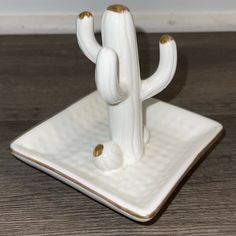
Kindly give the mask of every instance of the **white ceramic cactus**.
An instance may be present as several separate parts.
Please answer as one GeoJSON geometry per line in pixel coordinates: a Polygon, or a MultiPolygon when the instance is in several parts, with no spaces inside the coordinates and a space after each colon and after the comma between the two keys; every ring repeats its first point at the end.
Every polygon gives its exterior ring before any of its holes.
{"type": "Polygon", "coordinates": [[[97,89],[101,96],[108,105],[110,132],[110,140],[95,147],[94,152],[94,161],[96,166],[104,172],[114,170],[126,164],[133,164],[142,157],[144,150],[145,143],[148,141],[149,131],[143,126],[142,101],[151,97],[162,91],[169,84],[172,79],[176,69],[177,59],[177,53],[176,44],[173,38],[168,35],[163,35],[160,39],[160,60],[159,65],[155,73],[145,80],[140,80],[140,73],[136,34],[135,28],[132,17],[127,7],[120,5],[111,5],[103,14],[101,30],[103,47],[96,42],[93,30],[93,15],[89,12],[82,12],[77,19],[77,35],[78,43],[83,52],[92,62],[96,63],[96,81],[97,89]]]}

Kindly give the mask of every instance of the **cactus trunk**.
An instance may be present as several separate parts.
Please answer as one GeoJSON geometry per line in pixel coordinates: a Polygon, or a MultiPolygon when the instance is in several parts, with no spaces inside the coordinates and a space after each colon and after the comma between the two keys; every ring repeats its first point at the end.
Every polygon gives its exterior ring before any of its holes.
{"type": "Polygon", "coordinates": [[[140,97],[140,75],[138,54],[136,36],[135,30],[132,18],[128,11],[123,12],[122,14],[110,11],[106,11],[103,16],[102,25],[102,39],[104,47],[112,48],[118,56],[119,60],[119,80],[120,86],[126,88],[126,92],[128,93],[128,97],[122,102],[116,105],[108,105],[110,130],[111,132],[111,139],[119,145],[124,155],[124,159],[125,163],[129,164],[133,163],[142,156],[144,143],[143,138],[142,104],[140,97]]]}

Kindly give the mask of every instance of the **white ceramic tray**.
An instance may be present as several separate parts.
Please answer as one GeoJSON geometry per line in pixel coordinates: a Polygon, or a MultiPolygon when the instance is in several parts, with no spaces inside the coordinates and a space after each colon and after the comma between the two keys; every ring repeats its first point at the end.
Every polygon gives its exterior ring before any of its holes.
{"type": "Polygon", "coordinates": [[[17,158],[53,176],[113,209],[135,220],[144,222],[153,218],[157,213],[183,177],[216,139],[222,131],[222,125],[214,121],[196,114],[177,107],[151,98],[144,103],[144,110],[146,114],[146,125],[151,133],[151,138],[146,147],[144,157],[135,164],[106,175],[96,168],[91,160],[93,150],[96,145],[109,139],[108,134],[108,124],[106,106],[98,93],[94,92],[43,123],[32,129],[20,137],[11,144],[11,151],[17,158]]]}

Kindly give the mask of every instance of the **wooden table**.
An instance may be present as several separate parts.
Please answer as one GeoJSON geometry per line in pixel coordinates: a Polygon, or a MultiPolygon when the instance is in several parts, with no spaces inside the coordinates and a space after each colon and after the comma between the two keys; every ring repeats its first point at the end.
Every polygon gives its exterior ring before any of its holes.
{"type": "MultiPolygon", "coordinates": [[[[175,78],[169,87],[157,97],[161,99],[217,120],[223,124],[227,134],[220,143],[184,182],[155,221],[148,225],[139,224],[128,219],[101,205],[75,190],[47,175],[23,163],[11,156],[9,152],[9,143],[20,134],[53,114],[58,112],[78,99],[95,90],[94,75],[94,65],[82,53],[77,45],[75,36],[68,35],[46,36],[0,36],[0,235],[100,235],[225,235],[236,235],[236,33],[199,33],[197,34],[173,34],[177,42],[178,48],[178,67],[175,78]]],[[[140,34],[138,38],[141,73],[143,78],[147,77],[154,72],[158,64],[158,44],[159,34],[140,34]]]]}

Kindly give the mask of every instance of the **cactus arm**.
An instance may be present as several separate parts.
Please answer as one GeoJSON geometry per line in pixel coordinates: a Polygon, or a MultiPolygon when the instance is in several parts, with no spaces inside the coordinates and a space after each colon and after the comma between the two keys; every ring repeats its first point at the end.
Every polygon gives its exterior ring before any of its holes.
{"type": "Polygon", "coordinates": [[[121,102],[127,97],[127,93],[125,91],[120,85],[118,79],[118,58],[116,53],[112,49],[103,47],[100,51],[97,58],[96,67],[95,78],[98,91],[103,99],[109,104],[112,105],[117,104],[121,102]]]}
{"type": "Polygon", "coordinates": [[[141,81],[141,99],[144,100],[156,95],[156,94],[160,92],[167,87],[167,86],[171,81],[174,75],[176,69],[177,61],[177,53],[176,44],[174,40],[171,36],[167,35],[163,35],[160,40],[159,44],[160,50],[160,60],[159,65],[156,71],[153,75],[146,79],[141,81]]]}
{"type": "Polygon", "coordinates": [[[94,33],[94,29],[93,17],[91,13],[89,12],[81,12],[77,19],[77,40],[79,45],[81,49],[84,53],[91,61],[95,63],[98,53],[101,48],[101,47],[96,40],[94,33]]]}

